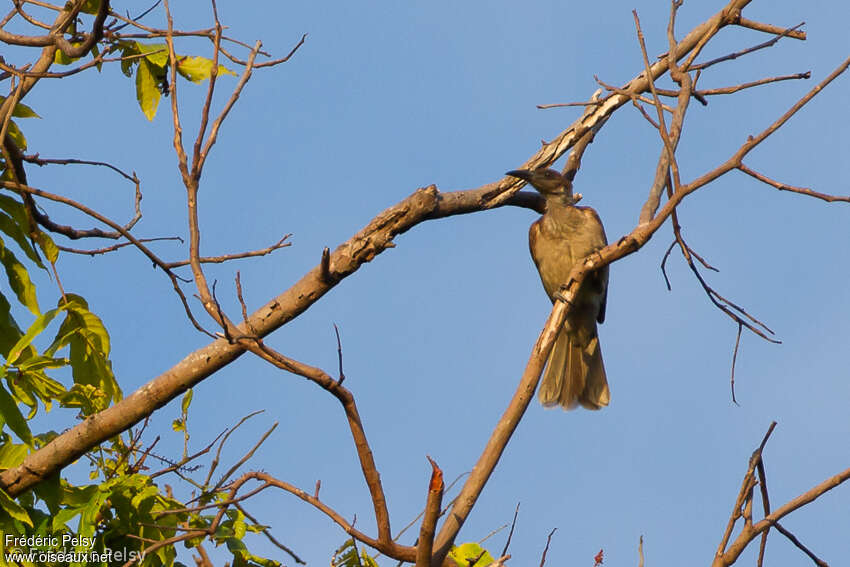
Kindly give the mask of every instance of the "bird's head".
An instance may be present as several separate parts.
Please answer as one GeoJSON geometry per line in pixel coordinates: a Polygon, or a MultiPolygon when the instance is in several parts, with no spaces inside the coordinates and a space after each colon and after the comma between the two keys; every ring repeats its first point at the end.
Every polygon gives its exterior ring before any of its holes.
{"type": "Polygon", "coordinates": [[[508,171],[506,175],[521,179],[527,182],[531,185],[544,196],[555,195],[560,195],[571,196],[572,190],[572,186],[571,181],[555,170],[546,168],[540,168],[536,169],[529,169],[508,171]]]}

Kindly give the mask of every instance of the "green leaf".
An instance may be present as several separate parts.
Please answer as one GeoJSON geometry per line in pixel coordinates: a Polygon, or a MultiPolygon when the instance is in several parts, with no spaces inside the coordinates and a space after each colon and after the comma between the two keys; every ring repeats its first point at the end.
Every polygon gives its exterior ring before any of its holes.
{"type": "Polygon", "coordinates": [[[7,195],[0,194],[0,208],[15,220],[16,223],[23,228],[29,226],[30,220],[30,216],[23,203],[7,195]]]}
{"type": "MultiPolygon", "coordinates": [[[[24,333],[18,325],[11,313],[11,307],[8,301],[4,295],[0,292],[0,354],[7,358],[10,351],[24,333]]],[[[25,350],[27,351],[18,356],[21,360],[25,360],[37,353],[31,345],[25,350]]]]}
{"type": "Polygon", "coordinates": [[[136,72],[136,95],[141,109],[149,121],[152,121],[156,113],[161,94],[154,70],[154,66],[146,59],[141,59],[136,72]]]}
{"type": "MultiPolygon", "coordinates": [[[[209,78],[211,74],[213,63],[210,59],[198,56],[187,56],[180,58],[177,62],[177,70],[180,75],[189,80],[195,83],[199,83],[204,80],[209,78]]],[[[228,69],[222,65],[218,65],[218,75],[227,74],[236,76],[236,73],[228,69]]]]}
{"type": "Polygon", "coordinates": [[[43,353],[47,356],[53,356],[57,350],[67,345],[70,347],[70,362],[75,385],[93,386],[97,391],[77,391],[74,396],[63,398],[65,403],[87,410],[91,407],[100,407],[100,396],[105,395],[107,400],[112,399],[116,401],[121,400],[122,394],[114,376],[110,359],[110,338],[101,320],[89,311],[86,301],[78,295],[67,293],[59,309],[68,312],[53,342],[43,353]],[[85,400],[95,405],[90,407],[85,400]]]}
{"type": "Polygon", "coordinates": [[[76,61],[80,58],[72,58],[67,56],[61,49],[57,49],[54,54],[54,63],[61,65],[69,65],[75,61],[76,61]]]}
{"type": "Polygon", "coordinates": [[[104,485],[100,485],[95,497],[88,502],[82,509],[78,530],[78,535],[86,537],[90,537],[94,534],[97,524],[97,518],[102,506],[109,496],[110,492],[104,485]]]}
{"type": "Polygon", "coordinates": [[[465,567],[485,567],[495,561],[491,554],[477,543],[473,542],[453,547],[448,556],[456,563],[465,567]],[[473,563],[477,557],[479,561],[473,563]]]}
{"type": "Polygon", "coordinates": [[[362,550],[360,555],[361,557],[361,562],[364,567],[379,567],[375,559],[368,555],[365,550],[362,550]]]}
{"type": "Polygon", "coordinates": [[[9,469],[18,466],[28,454],[27,445],[23,444],[18,444],[12,443],[10,440],[0,444],[0,469],[9,469]]]}
{"type": "Polygon", "coordinates": [[[0,508],[13,518],[33,528],[33,524],[27,512],[13,499],[7,494],[4,490],[0,489],[0,508]]]}
{"type": "Polygon", "coordinates": [[[27,368],[18,367],[20,371],[20,375],[18,379],[30,392],[34,392],[44,405],[48,412],[52,406],[52,401],[59,399],[67,392],[64,386],[57,381],[49,377],[37,368],[44,367],[51,368],[68,366],[68,361],[65,359],[51,359],[47,357],[38,356],[31,359],[26,362],[27,368]],[[32,368],[28,366],[31,360],[36,360],[32,368]]]}
{"type": "Polygon", "coordinates": [[[35,287],[31,281],[28,273],[26,269],[18,260],[12,252],[0,241],[0,259],[5,269],[10,286],[15,293],[20,303],[27,307],[34,315],[40,315],[40,310],[37,302],[35,287]]]}
{"type": "Polygon", "coordinates": [[[254,566],[252,565],[257,565],[261,567],[280,567],[281,563],[278,561],[272,559],[264,558],[248,552],[245,552],[243,555],[245,561],[246,561],[245,565],[254,566]]]}
{"type": "Polygon", "coordinates": [[[110,352],[110,342],[108,334],[101,320],[87,309],[76,303],[72,303],[73,317],[79,320],[79,330],[76,336],[69,341],[70,351],[70,357],[75,383],[90,384],[97,386],[110,398],[117,402],[122,396],[120,388],[115,379],[109,358],[110,352]]]}
{"type": "Polygon", "coordinates": [[[28,421],[33,418],[37,410],[37,403],[32,393],[30,385],[20,373],[11,373],[11,378],[7,376],[8,383],[12,396],[17,402],[25,405],[31,409],[25,419],[28,421]]]}
{"type": "Polygon", "coordinates": [[[7,133],[12,139],[15,143],[22,151],[27,149],[27,142],[22,132],[17,125],[13,120],[9,120],[8,128],[7,133]]]}
{"type": "Polygon", "coordinates": [[[56,473],[36,484],[33,490],[39,498],[44,501],[53,516],[59,511],[62,493],[60,475],[56,473]]]}
{"type": "Polygon", "coordinates": [[[68,365],[70,361],[65,358],[57,358],[38,355],[28,359],[28,360],[15,366],[21,371],[34,371],[46,368],[60,368],[68,365]]]}
{"type": "MultiPolygon", "coordinates": [[[[19,118],[41,118],[32,108],[25,104],[18,102],[14,108],[12,116],[19,118]]],[[[6,101],[6,97],[0,96],[0,104],[6,101]]]]}
{"type": "Polygon", "coordinates": [[[99,9],[101,4],[101,0],[86,0],[83,4],[82,9],[81,7],[81,12],[88,14],[96,14],[99,9]]]}
{"type": "Polygon", "coordinates": [[[41,448],[45,446],[59,436],[58,432],[51,430],[47,431],[34,436],[34,440],[36,448],[41,448]]]}
{"type": "Polygon", "coordinates": [[[233,537],[229,537],[225,542],[229,551],[233,554],[234,560],[233,565],[247,565],[251,562],[268,567],[276,567],[281,564],[277,562],[266,563],[269,561],[251,554],[248,550],[246,545],[240,539],[233,537]]]}
{"type": "MultiPolygon", "coordinates": [[[[63,496],[62,500],[64,505],[73,508],[81,508],[89,502],[98,493],[98,486],[90,486],[78,487],[67,484],[63,486],[63,496]]],[[[54,522],[54,528],[57,526],[54,522]]]]}
{"type": "Polygon", "coordinates": [[[14,365],[18,362],[22,352],[30,346],[33,339],[43,331],[61,310],[59,309],[53,309],[37,317],[28,329],[26,333],[22,335],[10,350],[6,356],[6,363],[4,368],[14,365]]]}
{"type": "Polygon", "coordinates": [[[237,509],[232,509],[227,512],[228,517],[232,520],[232,524],[233,536],[241,541],[246,533],[246,525],[244,519],[245,518],[243,513],[237,509]]]}
{"type": "Polygon", "coordinates": [[[364,551],[358,556],[356,547],[354,543],[353,539],[347,539],[343,545],[334,552],[331,562],[331,567],[378,567],[377,562],[364,551]]]}
{"type": "Polygon", "coordinates": [[[32,246],[29,241],[25,230],[28,225],[20,225],[11,217],[5,214],[0,213],[0,230],[12,238],[30,260],[42,269],[46,269],[42,262],[40,257],[37,252],[32,246]]]}
{"type": "Polygon", "coordinates": [[[22,103],[17,103],[13,111],[13,116],[19,118],[41,118],[32,108],[27,105],[22,103]]]}
{"type": "Polygon", "coordinates": [[[246,526],[244,521],[240,520],[235,522],[233,527],[234,531],[234,537],[241,539],[246,535],[246,526]]]}
{"type": "Polygon", "coordinates": [[[135,42],[135,49],[137,53],[146,55],[143,59],[156,66],[164,69],[168,62],[169,58],[169,54],[167,44],[146,44],[135,42]]]}
{"type": "MultiPolygon", "coordinates": [[[[123,74],[127,77],[132,77],[133,69],[134,65],[138,64],[138,59],[122,59],[120,63],[120,67],[123,74]]],[[[126,49],[122,49],[122,57],[127,57],[135,54],[133,50],[131,50],[124,48],[126,49]]]]}
{"type": "Polygon", "coordinates": [[[131,504],[134,509],[138,510],[141,506],[144,501],[148,500],[157,496],[159,492],[159,488],[154,485],[148,485],[134,496],[131,501],[131,504]]]}
{"type": "Polygon", "coordinates": [[[23,441],[28,445],[32,445],[32,434],[24,418],[19,409],[16,401],[2,385],[0,385],[0,411],[10,429],[23,441]]]}
{"type": "Polygon", "coordinates": [[[92,415],[107,408],[109,404],[109,399],[107,395],[97,388],[91,385],[74,384],[67,393],[59,397],[60,404],[64,407],[72,408],[74,407],[79,408],[84,415],[92,415]]]}
{"type": "MultiPolygon", "coordinates": [[[[53,517],[52,524],[52,530],[57,531],[66,526],[67,523],[82,512],[82,507],[68,507],[62,509],[53,517]]],[[[96,488],[95,486],[90,488],[96,488]]]]}
{"type": "Polygon", "coordinates": [[[50,236],[43,232],[39,231],[35,239],[40,248],[47,258],[49,262],[54,263],[57,261],[59,252],[58,248],[50,236]]]}
{"type": "Polygon", "coordinates": [[[184,431],[186,429],[184,420],[181,418],[172,421],[172,428],[175,432],[179,432],[184,431]]]}
{"type": "Polygon", "coordinates": [[[189,407],[193,397],[193,391],[190,387],[184,394],[181,404],[181,411],[183,415],[187,415],[189,407]]]}
{"type": "MultiPolygon", "coordinates": [[[[91,54],[93,59],[98,59],[96,58],[100,55],[100,51],[97,44],[96,43],[92,46],[91,50],[91,54]]],[[[103,62],[99,62],[95,64],[96,69],[97,67],[98,73],[102,71],[103,62]]]]}

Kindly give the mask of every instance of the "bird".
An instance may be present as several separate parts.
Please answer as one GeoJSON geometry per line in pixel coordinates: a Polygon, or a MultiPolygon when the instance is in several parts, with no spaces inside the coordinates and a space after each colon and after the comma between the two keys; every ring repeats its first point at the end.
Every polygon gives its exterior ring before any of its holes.
{"type": "MultiPolygon", "coordinates": [[[[586,277],[572,302],[572,306],[552,348],[538,393],[539,400],[546,407],[560,406],[567,410],[579,406],[596,411],[609,404],[610,394],[597,331],[597,323],[604,323],[607,299],[608,267],[604,266],[586,277]]],[[[560,289],[566,282],[573,266],[591,254],[607,245],[605,231],[599,216],[593,208],[575,206],[571,180],[552,168],[511,170],[505,174],[526,181],[545,198],[545,212],[529,228],[529,248],[545,290],[553,304],[560,296],[560,289]]]]}

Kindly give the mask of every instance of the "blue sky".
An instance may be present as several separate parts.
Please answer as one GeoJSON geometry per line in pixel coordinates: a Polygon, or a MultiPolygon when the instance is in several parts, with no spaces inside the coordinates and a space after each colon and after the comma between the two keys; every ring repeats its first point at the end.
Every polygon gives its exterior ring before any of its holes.
{"type": "MultiPolygon", "coordinates": [[[[777,506],[848,466],[850,431],[847,356],[850,314],[847,203],[828,204],[770,188],[739,173],[731,173],[685,200],[679,211],[688,243],[722,271],[705,275],[717,290],[766,322],[784,343],[776,346],[744,334],[736,374],[738,407],[730,400],[729,375],[736,325],[711,305],[677,253],[668,261],[673,290],[668,293],[658,266],[672,235],[668,224],[642,251],[611,266],[607,320],[599,330],[611,388],[612,404],[601,412],[545,410],[535,403],[529,410],[458,541],[476,541],[511,520],[517,502],[522,502],[511,550],[514,564],[537,564],[549,531],[556,526],[547,564],[589,565],[602,547],[606,565],[636,564],[638,537],[644,535],[647,564],[709,563],[720,540],[749,457],[773,419],[780,423],[765,453],[772,504],[777,506]]],[[[665,52],[668,2],[592,2],[433,2],[410,3],[219,3],[229,34],[283,56],[306,31],[308,40],[290,63],[256,73],[222,130],[204,174],[200,199],[204,255],[260,248],[291,232],[293,245],[266,258],[208,267],[224,305],[237,314],[233,278],[240,269],[249,307],[257,308],[315,266],[325,245],[333,249],[384,209],[431,182],[444,191],[477,187],[518,166],[580,115],[577,109],[537,110],[536,104],[585,100],[597,89],[593,76],[620,85],[643,69],[630,9],[638,9],[651,56],[665,52]]],[[[431,455],[451,480],[471,468],[511,395],[550,308],[527,251],[527,229],[537,215],[525,209],[503,209],[420,224],[267,342],[289,356],[335,372],[334,322],[342,335],[347,383],[355,394],[385,487],[395,531],[411,520],[424,505],[431,455]]],[[[239,432],[228,455],[234,461],[276,420],[281,426],[249,464],[309,490],[321,478],[323,500],[372,534],[371,507],[343,415],[335,400],[312,384],[245,356],[197,387],[188,426],[198,449],[248,412],[266,409],[239,432]]],[[[26,100],[44,119],[23,124],[32,149],[44,156],[105,160],[137,172],[142,182],[144,215],[136,236],[186,236],[185,197],[173,154],[167,98],[152,124],[139,112],[131,82],[115,67],[40,86],[26,100]]],[[[807,42],[791,40],[705,72],[699,82],[704,89],[811,69],[812,80],[787,82],[691,105],[678,155],[683,180],[691,180],[727,158],[749,135],[761,131],[847,56],[850,46],[843,3],[752,2],[746,17],[787,27],[806,20],[807,42]]],[[[58,267],[66,289],[84,295],[112,333],[115,370],[126,395],[208,341],[189,325],[167,279],[132,249],[104,257],[62,256],[58,267]]],[[[835,194],[849,194],[848,76],[842,76],[745,161],[777,180],[835,194]]],[[[586,153],[575,187],[601,215],[610,241],[634,229],[661,148],[657,135],[631,106],[617,111],[586,153]]],[[[324,565],[345,536],[330,520],[288,495],[267,492],[248,509],[312,565],[324,565]]],[[[831,565],[850,556],[850,491],[842,486],[782,523],[831,565]]],[[[100,211],[120,220],[130,215],[131,189],[106,172],[70,168],[30,169],[29,184],[95,202],[100,211]]],[[[712,43],[703,60],[769,39],[756,31],[728,28],[712,43]]],[[[164,434],[158,449],[178,454],[183,440],[168,427],[181,410],[175,402],[156,412],[151,432],[164,434]]],[[[174,25],[187,30],[210,26],[211,16],[203,3],[178,2],[174,25]]],[[[722,7],[721,2],[689,2],[680,11],[678,37],[722,7]]],[[[805,558],[776,532],[769,537],[768,564],[803,565],[805,558]]],[[[194,133],[204,87],[180,84],[186,135],[194,133]]],[[[91,222],[50,204],[44,207],[57,222],[89,227],[91,222]]],[[[185,258],[185,248],[166,242],[156,248],[165,259],[185,258]]],[[[506,529],[484,544],[499,552],[508,533],[506,529]]],[[[236,80],[223,77],[217,102],[222,103],[236,80]]],[[[46,280],[39,285],[42,303],[56,293],[46,280]]],[[[183,50],[202,54],[208,45],[196,41],[183,50]]],[[[274,548],[257,538],[256,550],[275,555],[274,548]]],[[[161,9],[147,23],[163,26],[161,9]]],[[[69,416],[50,415],[67,428],[69,416]]]]}

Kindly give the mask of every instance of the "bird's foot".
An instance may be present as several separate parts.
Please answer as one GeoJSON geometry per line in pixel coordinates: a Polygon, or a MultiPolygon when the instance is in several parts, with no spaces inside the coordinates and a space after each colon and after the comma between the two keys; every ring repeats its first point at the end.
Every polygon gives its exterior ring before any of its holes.
{"type": "Polygon", "coordinates": [[[572,301],[564,294],[570,291],[569,290],[570,286],[565,284],[560,287],[559,290],[554,293],[553,296],[555,300],[560,301],[566,303],[571,306],[573,305],[572,301]]]}

